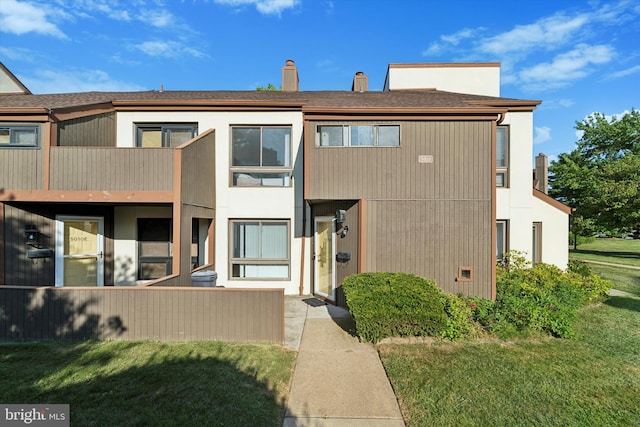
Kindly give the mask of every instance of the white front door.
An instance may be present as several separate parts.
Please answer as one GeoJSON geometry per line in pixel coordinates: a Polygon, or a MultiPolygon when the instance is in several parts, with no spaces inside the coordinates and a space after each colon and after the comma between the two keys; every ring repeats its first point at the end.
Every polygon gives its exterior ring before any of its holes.
{"type": "Polygon", "coordinates": [[[103,255],[104,245],[104,221],[103,217],[56,216],[56,278],[55,283],[56,287],[69,286],[104,286],[104,259],[103,255]]]}
{"type": "Polygon", "coordinates": [[[335,221],[334,217],[315,217],[315,233],[314,258],[315,262],[314,289],[314,293],[335,302],[335,221]]]}

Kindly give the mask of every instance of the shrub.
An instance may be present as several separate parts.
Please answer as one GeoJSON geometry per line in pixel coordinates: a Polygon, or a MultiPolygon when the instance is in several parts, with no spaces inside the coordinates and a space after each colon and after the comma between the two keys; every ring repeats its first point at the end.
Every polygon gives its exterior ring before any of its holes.
{"type": "Polygon", "coordinates": [[[557,337],[570,337],[574,334],[573,326],[577,319],[577,309],[585,304],[604,299],[608,292],[609,283],[591,272],[588,267],[575,264],[570,265],[569,271],[565,272],[554,266],[540,263],[530,268],[511,262],[506,269],[499,269],[497,279],[497,297],[492,312],[484,314],[482,319],[476,317],[478,321],[494,332],[533,330],[547,333],[557,337]]]}
{"type": "Polygon", "coordinates": [[[442,298],[442,293],[434,282],[408,273],[362,273],[349,276],[344,280],[342,285],[349,309],[355,320],[357,333],[362,340],[376,343],[385,337],[398,336],[440,336],[447,326],[447,319],[442,298]]]}
{"type": "Polygon", "coordinates": [[[441,296],[443,302],[444,310],[447,316],[445,326],[441,334],[442,337],[454,340],[471,336],[477,332],[474,326],[472,307],[460,296],[444,293],[441,296]]]}

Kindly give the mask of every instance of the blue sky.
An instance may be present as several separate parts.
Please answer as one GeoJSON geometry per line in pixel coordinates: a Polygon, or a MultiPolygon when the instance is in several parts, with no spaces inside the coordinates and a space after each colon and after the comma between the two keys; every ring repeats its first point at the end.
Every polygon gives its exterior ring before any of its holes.
{"type": "Polygon", "coordinates": [[[381,90],[388,63],[441,62],[501,62],[501,96],[544,101],[535,114],[535,153],[542,152],[554,159],[558,154],[571,151],[577,139],[574,123],[597,111],[612,117],[640,106],[640,0],[587,1],[539,0],[535,1],[431,0],[162,0],[0,0],[0,60],[34,93],[158,89],[161,83],[165,90],[251,90],[269,83],[279,85],[285,59],[294,59],[299,70],[301,90],[349,90],[356,70],[369,75],[369,90],[381,90]]]}

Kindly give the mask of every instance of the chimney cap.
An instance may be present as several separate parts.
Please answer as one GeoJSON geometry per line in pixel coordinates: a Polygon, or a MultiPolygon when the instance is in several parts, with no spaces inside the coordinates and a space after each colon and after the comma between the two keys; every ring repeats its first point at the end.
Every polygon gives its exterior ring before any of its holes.
{"type": "Polygon", "coordinates": [[[292,59],[287,59],[286,62],[286,66],[293,66],[295,65],[295,61],[292,59]]]}

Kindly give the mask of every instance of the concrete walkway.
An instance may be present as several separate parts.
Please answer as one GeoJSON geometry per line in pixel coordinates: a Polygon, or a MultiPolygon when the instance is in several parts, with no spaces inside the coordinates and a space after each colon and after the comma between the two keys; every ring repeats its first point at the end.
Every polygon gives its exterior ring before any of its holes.
{"type": "Polygon", "coordinates": [[[348,312],[342,308],[326,304],[312,297],[287,297],[285,304],[285,335],[286,345],[298,351],[283,427],[324,427],[328,426],[345,427],[404,427],[404,423],[394,394],[376,350],[372,345],[361,343],[353,336],[354,322],[348,312]]]}

